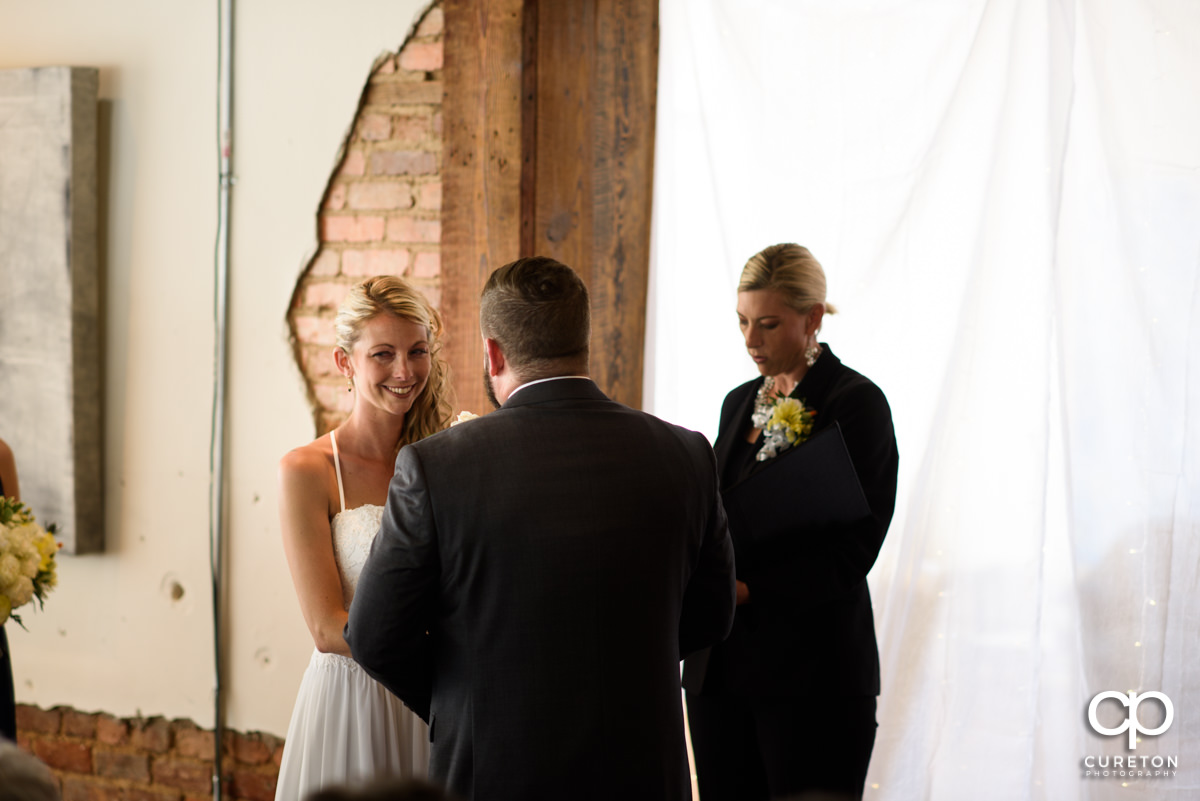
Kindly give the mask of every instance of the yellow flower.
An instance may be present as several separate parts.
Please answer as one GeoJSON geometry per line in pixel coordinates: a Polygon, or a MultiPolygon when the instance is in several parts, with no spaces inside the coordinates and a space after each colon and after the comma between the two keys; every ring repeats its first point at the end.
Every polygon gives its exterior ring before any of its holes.
{"type": "Polygon", "coordinates": [[[798,400],[789,397],[781,399],[775,407],[768,425],[773,427],[777,426],[783,429],[789,443],[793,445],[807,437],[812,428],[811,415],[798,400]]]}
{"type": "Polygon", "coordinates": [[[12,611],[12,605],[8,598],[4,594],[0,594],[0,625],[3,625],[8,619],[12,611]]]}
{"type": "Polygon", "coordinates": [[[43,532],[35,541],[40,557],[39,572],[47,571],[52,569],[54,565],[54,558],[59,548],[58,544],[51,533],[47,532],[43,532]]]}

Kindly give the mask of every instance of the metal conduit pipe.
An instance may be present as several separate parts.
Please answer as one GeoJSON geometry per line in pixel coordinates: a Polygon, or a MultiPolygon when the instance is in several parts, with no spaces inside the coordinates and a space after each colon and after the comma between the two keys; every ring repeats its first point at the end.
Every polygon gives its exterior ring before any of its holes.
{"type": "Polygon", "coordinates": [[[218,222],[215,247],[214,317],[215,321],[213,406],[210,451],[210,566],[214,655],[214,759],[212,783],[214,801],[222,800],[222,744],[224,727],[221,678],[223,662],[221,612],[225,527],[225,432],[228,304],[228,277],[230,256],[229,211],[232,180],[233,20],[233,0],[218,0],[218,131],[219,157],[218,222]]]}

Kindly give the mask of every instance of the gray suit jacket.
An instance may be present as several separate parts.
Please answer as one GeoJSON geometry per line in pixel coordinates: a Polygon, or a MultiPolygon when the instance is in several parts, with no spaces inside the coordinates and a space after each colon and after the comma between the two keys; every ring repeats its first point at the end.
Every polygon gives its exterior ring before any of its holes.
{"type": "Polygon", "coordinates": [[[359,581],[345,634],[356,660],[430,724],[431,776],[463,799],[690,799],[683,730],[679,659],[726,637],[734,612],[733,553],[719,496],[713,453],[704,437],[609,400],[589,379],[560,379],[523,388],[501,409],[401,449],[382,525],[359,581]]]}

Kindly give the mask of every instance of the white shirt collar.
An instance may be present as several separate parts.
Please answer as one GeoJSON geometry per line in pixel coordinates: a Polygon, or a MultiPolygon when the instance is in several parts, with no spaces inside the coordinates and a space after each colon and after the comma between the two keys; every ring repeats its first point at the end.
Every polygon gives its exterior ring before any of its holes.
{"type": "Polygon", "coordinates": [[[551,381],[567,379],[576,379],[591,380],[590,376],[555,376],[527,382],[519,386],[509,394],[508,399],[510,399],[523,389],[534,385],[551,381]]]}

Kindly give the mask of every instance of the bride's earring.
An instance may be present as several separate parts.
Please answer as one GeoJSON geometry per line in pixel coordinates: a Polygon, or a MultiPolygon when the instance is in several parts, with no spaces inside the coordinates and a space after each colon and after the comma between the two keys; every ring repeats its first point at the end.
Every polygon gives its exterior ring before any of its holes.
{"type": "Polygon", "coordinates": [[[352,379],[353,378],[347,377],[348,392],[352,392],[354,388],[354,387],[352,379]]]}

